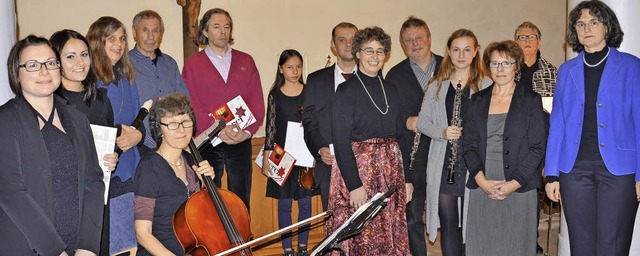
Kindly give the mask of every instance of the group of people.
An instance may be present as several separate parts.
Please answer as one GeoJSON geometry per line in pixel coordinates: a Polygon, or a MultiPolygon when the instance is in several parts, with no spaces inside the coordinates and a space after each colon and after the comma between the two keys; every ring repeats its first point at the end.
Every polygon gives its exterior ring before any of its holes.
{"type": "MultiPolygon", "coordinates": [[[[14,44],[7,62],[10,86],[16,97],[0,107],[0,139],[5,145],[0,152],[4,164],[0,176],[0,247],[12,255],[113,255],[136,247],[139,255],[185,255],[172,226],[173,215],[180,206],[204,186],[203,176],[209,176],[218,187],[226,169],[227,185],[249,210],[252,170],[251,139],[266,116],[264,155],[268,156],[277,146],[284,147],[289,122],[304,126],[304,141],[315,158],[315,188],[307,189],[291,178],[281,185],[269,179],[265,196],[278,199],[278,226],[291,225],[292,201],[297,200],[299,219],[311,217],[311,196],[320,194],[323,209],[334,213],[326,222],[326,236],[331,235],[361,206],[377,193],[395,189],[382,210],[366,224],[360,234],[341,242],[341,252],[347,255],[427,255],[425,232],[432,243],[439,237],[443,255],[535,255],[542,175],[548,197],[556,202],[563,198],[572,255],[628,255],[640,193],[640,168],[637,150],[640,140],[640,78],[640,59],[617,50],[624,36],[614,12],[601,1],[583,1],[569,15],[567,42],[578,55],[557,69],[540,55],[542,34],[536,25],[526,21],[516,28],[513,40],[494,42],[481,51],[475,32],[458,28],[448,38],[443,57],[431,52],[431,32],[426,22],[411,15],[400,27],[400,42],[407,57],[383,75],[382,70],[391,49],[392,38],[380,27],[358,28],[351,23],[341,22],[332,29],[331,48],[338,61],[303,78],[303,55],[291,48],[281,52],[265,109],[259,72],[251,55],[231,47],[233,27],[231,15],[220,7],[206,11],[198,25],[198,41],[205,49],[187,58],[181,73],[175,60],[158,49],[165,29],[161,16],[151,10],[142,11],[133,18],[131,34],[137,44],[129,51],[125,24],[112,17],[101,17],[92,24],[85,36],[73,30],[59,30],[48,39],[30,35],[14,44]],[[218,124],[211,112],[240,95],[256,121],[245,127],[231,123],[218,134],[223,143],[200,150],[205,160],[196,164],[188,146],[193,137],[208,132],[218,124]],[[90,124],[117,128],[116,153],[97,156],[90,124]],[[137,127],[131,126],[143,102],[155,100],[148,117],[137,127]],[[541,96],[554,96],[550,117],[543,109],[541,96]],[[101,163],[111,172],[106,202],[101,163]]],[[[309,255],[307,226],[298,231],[298,247],[294,249],[290,232],[282,236],[283,255],[309,255]]],[[[270,172],[268,158],[264,156],[262,174],[270,172]]],[[[303,167],[294,167],[290,175],[298,175],[303,167]]]]}

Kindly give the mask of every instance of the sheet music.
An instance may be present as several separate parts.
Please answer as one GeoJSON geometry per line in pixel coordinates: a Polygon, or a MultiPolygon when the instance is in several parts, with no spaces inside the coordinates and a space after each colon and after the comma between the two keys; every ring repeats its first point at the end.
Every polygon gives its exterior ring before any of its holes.
{"type": "Polygon", "coordinates": [[[292,155],[296,160],[296,166],[309,167],[309,168],[314,166],[315,160],[313,156],[309,151],[307,147],[306,143],[304,139],[304,128],[300,122],[293,122],[289,121],[287,124],[287,129],[285,141],[285,151],[292,155]]]}
{"type": "Polygon", "coordinates": [[[116,128],[97,125],[90,124],[93,135],[97,153],[98,161],[103,172],[103,181],[105,185],[104,201],[106,206],[107,201],[111,174],[107,167],[102,159],[105,154],[113,153],[114,151],[117,132],[116,128]]]}
{"type": "Polygon", "coordinates": [[[323,248],[327,247],[331,242],[336,240],[336,236],[341,233],[341,231],[345,229],[352,223],[354,219],[358,217],[365,212],[368,208],[372,206],[373,202],[381,198],[385,194],[381,192],[378,192],[364,204],[359,207],[345,222],[328,237],[324,239],[322,243],[316,247],[316,249],[312,252],[311,256],[315,256],[323,248]]]}

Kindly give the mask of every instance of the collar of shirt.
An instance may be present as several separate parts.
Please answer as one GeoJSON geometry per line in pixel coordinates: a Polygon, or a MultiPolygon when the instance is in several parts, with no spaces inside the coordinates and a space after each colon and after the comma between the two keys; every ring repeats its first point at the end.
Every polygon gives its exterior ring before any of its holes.
{"type": "Polygon", "coordinates": [[[210,46],[205,47],[204,51],[214,66],[218,71],[222,77],[226,84],[229,73],[232,57],[232,49],[230,45],[228,45],[227,50],[223,56],[218,55],[214,53],[210,46]]]}
{"type": "Polygon", "coordinates": [[[427,84],[432,77],[434,76],[436,63],[436,59],[435,55],[431,52],[431,60],[427,67],[426,66],[426,70],[422,70],[422,69],[418,63],[417,63],[413,60],[409,58],[410,64],[411,67],[419,83],[423,90],[425,89],[427,84]]]}
{"type": "MultiPolygon", "coordinates": [[[[137,47],[137,45],[134,45],[133,50],[129,52],[130,56],[133,56],[139,58],[145,58],[150,59],[150,58],[144,55],[137,47]]],[[[162,55],[162,53],[160,49],[159,48],[154,51],[156,55],[156,59],[160,58],[162,55]]]]}
{"type": "Polygon", "coordinates": [[[357,65],[355,65],[353,69],[350,71],[346,72],[341,69],[336,62],[334,70],[334,93],[336,89],[337,90],[339,84],[340,84],[346,81],[346,80],[342,75],[342,73],[353,73],[357,72],[357,65]]]}

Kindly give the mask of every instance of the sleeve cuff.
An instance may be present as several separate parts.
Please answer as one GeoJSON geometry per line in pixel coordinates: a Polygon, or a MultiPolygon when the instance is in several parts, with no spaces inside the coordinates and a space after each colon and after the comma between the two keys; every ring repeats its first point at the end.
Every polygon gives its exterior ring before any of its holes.
{"type": "Polygon", "coordinates": [[[547,184],[555,182],[559,182],[559,176],[546,176],[545,179],[545,184],[547,184]]]}

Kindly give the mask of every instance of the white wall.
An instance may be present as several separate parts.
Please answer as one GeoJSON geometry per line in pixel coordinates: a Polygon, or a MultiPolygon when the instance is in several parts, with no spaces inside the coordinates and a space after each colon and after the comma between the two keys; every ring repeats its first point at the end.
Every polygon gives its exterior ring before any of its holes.
{"type": "MultiPolygon", "coordinates": [[[[564,43],[566,1],[552,0],[527,1],[521,0],[400,0],[396,1],[380,0],[355,0],[351,1],[337,0],[202,0],[201,16],[208,9],[220,7],[230,12],[234,22],[234,48],[247,52],[254,57],[261,75],[265,96],[275,76],[277,57],[282,50],[293,47],[305,56],[305,75],[324,66],[327,55],[331,55],[329,44],[331,28],[341,21],[349,21],[360,27],[376,25],[382,27],[393,39],[391,56],[385,71],[405,58],[399,43],[399,30],[402,23],[410,14],[426,20],[432,30],[433,52],[443,54],[448,36],[457,28],[467,28],[475,32],[483,47],[492,41],[512,39],[515,27],[525,20],[533,21],[543,32],[543,55],[557,66],[564,61],[564,43]]],[[[30,33],[47,36],[59,29],[71,28],[85,34],[89,25],[99,17],[105,15],[114,16],[130,27],[132,17],[139,11],[146,9],[156,10],[164,19],[166,30],[161,49],[174,57],[180,66],[183,62],[182,49],[181,9],[174,0],[110,0],[106,1],[90,0],[22,0],[17,3],[22,37],[30,33]]]]}
{"type": "MultiPolygon", "coordinates": [[[[15,42],[16,37],[15,34],[15,23],[16,25],[15,10],[13,1],[2,1],[0,4],[0,27],[3,31],[0,37],[0,61],[1,59],[5,64],[11,47],[15,42]]],[[[0,105],[5,103],[8,100],[14,97],[14,95],[8,85],[8,76],[6,67],[2,67],[0,70],[0,105]]]]}

